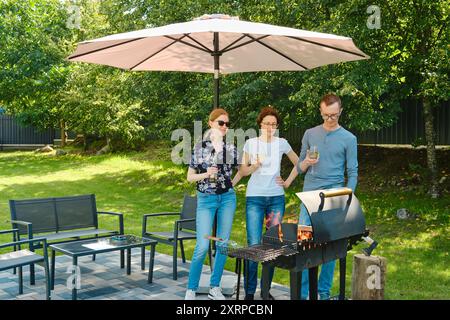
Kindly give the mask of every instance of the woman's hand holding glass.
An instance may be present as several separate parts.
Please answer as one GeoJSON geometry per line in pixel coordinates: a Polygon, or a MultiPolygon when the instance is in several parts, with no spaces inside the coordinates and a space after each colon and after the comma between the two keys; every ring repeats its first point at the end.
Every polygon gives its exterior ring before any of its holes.
{"type": "Polygon", "coordinates": [[[253,168],[253,172],[260,168],[262,165],[263,160],[264,162],[264,158],[262,156],[258,155],[254,156],[256,157],[252,157],[253,161],[252,161],[251,165],[253,168]]]}
{"type": "Polygon", "coordinates": [[[208,178],[213,178],[213,180],[216,176],[217,177],[218,170],[217,166],[212,166],[207,168],[207,172],[208,178]]]}

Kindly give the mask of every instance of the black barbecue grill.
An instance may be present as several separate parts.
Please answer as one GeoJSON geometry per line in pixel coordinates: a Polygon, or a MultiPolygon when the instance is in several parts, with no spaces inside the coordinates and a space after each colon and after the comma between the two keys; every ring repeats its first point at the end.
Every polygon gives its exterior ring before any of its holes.
{"type": "MultiPolygon", "coordinates": [[[[238,287],[239,293],[241,262],[249,260],[262,263],[262,285],[261,292],[263,299],[268,299],[269,287],[269,266],[290,270],[290,283],[291,299],[296,300],[300,298],[302,274],[303,269],[309,269],[309,295],[311,300],[317,300],[317,282],[318,266],[327,262],[339,259],[340,271],[340,288],[339,299],[345,299],[345,276],[347,251],[369,234],[365,227],[365,219],[358,199],[352,194],[352,190],[347,188],[334,189],[303,192],[297,194],[305,206],[311,219],[312,233],[312,238],[299,239],[299,225],[292,223],[283,223],[268,229],[262,240],[262,244],[239,248],[228,246],[218,246],[219,250],[237,259],[238,287]]],[[[246,268],[244,262],[244,274],[246,268]]]]}

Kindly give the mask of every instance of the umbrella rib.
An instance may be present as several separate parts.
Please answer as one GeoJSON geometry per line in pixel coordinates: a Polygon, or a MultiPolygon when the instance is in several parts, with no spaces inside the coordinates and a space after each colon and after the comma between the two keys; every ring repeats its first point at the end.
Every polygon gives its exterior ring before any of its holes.
{"type": "Polygon", "coordinates": [[[187,34],[184,35],[184,36],[179,39],[174,38],[170,36],[164,35],[164,37],[168,38],[175,41],[175,42],[179,42],[186,45],[194,48],[208,53],[212,53],[212,51],[208,49],[204,49],[200,47],[196,46],[192,44],[181,40],[183,38],[187,36],[187,34]]]}
{"type": "Polygon", "coordinates": [[[203,44],[194,38],[191,37],[189,33],[188,33],[186,34],[185,34],[187,38],[188,38],[195,42],[206,50],[208,50],[209,53],[212,53],[212,51],[207,47],[203,44]]]}
{"type": "Polygon", "coordinates": [[[250,35],[246,35],[249,37],[253,39],[260,44],[271,50],[281,56],[287,59],[297,65],[306,70],[308,70],[310,69],[301,64],[296,61],[278,50],[262,42],[257,39],[254,38],[250,35]]]}
{"type": "Polygon", "coordinates": [[[227,52],[238,48],[256,41],[260,40],[269,36],[270,35],[265,35],[255,39],[256,38],[253,38],[247,34],[244,34],[243,36],[236,40],[232,43],[220,51],[223,52],[227,52]],[[250,37],[252,40],[247,41],[234,47],[232,47],[231,46],[239,41],[245,37],[250,37]],[[230,46],[231,48],[229,48],[230,46]]]}
{"type": "Polygon", "coordinates": [[[309,43],[320,46],[325,47],[339,51],[355,55],[361,57],[366,58],[366,56],[362,54],[353,52],[348,50],[343,49],[336,47],[324,44],[323,44],[313,41],[301,38],[290,36],[288,36],[288,38],[309,43]]]}
{"type": "MultiPolygon", "coordinates": [[[[185,35],[184,35],[179,39],[171,38],[173,41],[159,50],[153,53],[149,56],[144,59],[132,67],[128,69],[131,70],[132,70],[157,54],[166,49],[177,42],[178,41],[187,36],[185,35]]],[[[168,38],[170,38],[169,36],[168,38]]]]}
{"type": "MultiPolygon", "coordinates": [[[[243,34],[242,36],[237,39],[221,50],[223,52],[229,51],[228,50],[229,46],[230,47],[241,40],[246,37],[246,34],[243,34]]],[[[232,50],[231,48],[230,50],[232,50]]]]}
{"type": "Polygon", "coordinates": [[[87,52],[76,55],[73,55],[68,57],[69,60],[90,54],[104,50],[125,44],[143,39],[144,39],[144,37],[140,37],[142,38],[139,38],[128,40],[125,41],[120,43],[111,45],[101,48],[100,48],[87,52]]]}

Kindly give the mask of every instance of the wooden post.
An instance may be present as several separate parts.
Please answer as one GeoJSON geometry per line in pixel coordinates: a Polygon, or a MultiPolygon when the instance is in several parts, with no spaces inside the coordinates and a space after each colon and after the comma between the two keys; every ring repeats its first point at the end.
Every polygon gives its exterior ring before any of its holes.
{"type": "Polygon", "coordinates": [[[386,273],[386,260],[384,257],[372,256],[368,256],[361,254],[356,254],[353,260],[352,283],[351,285],[352,289],[352,294],[351,296],[353,300],[384,300],[384,293],[386,273]]]}

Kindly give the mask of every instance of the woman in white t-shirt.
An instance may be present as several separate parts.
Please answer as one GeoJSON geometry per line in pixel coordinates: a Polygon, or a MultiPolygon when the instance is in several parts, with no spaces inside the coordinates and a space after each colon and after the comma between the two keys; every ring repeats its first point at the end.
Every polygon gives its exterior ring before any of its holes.
{"type": "MultiPolygon", "coordinates": [[[[246,176],[251,174],[247,187],[246,196],[246,215],[247,237],[248,245],[253,245],[261,243],[263,222],[266,220],[266,228],[279,224],[283,217],[285,209],[285,200],[284,189],[289,187],[298,174],[295,166],[298,161],[298,156],[292,149],[287,140],[276,136],[277,130],[280,123],[280,116],[275,108],[269,106],[262,109],[258,116],[257,121],[261,133],[259,137],[250,139],[246,141],[243,151],[242,165],[240,171],[242,176],[246,176]],[[281,160],[285,153],[293,164],[293,168],[289,176],[284,182],[280,175],[281,160]]],[[[248,274],[248,279],[245,300],[253,300],[257,284],[258,263],[249,261],[248,274]]],[[[270,282],[272,281],[274,270],[273,267],[270,271],[270,282]]],[[[269,298],[273,300],[273,296],[269,294],[269,298]]]]}

